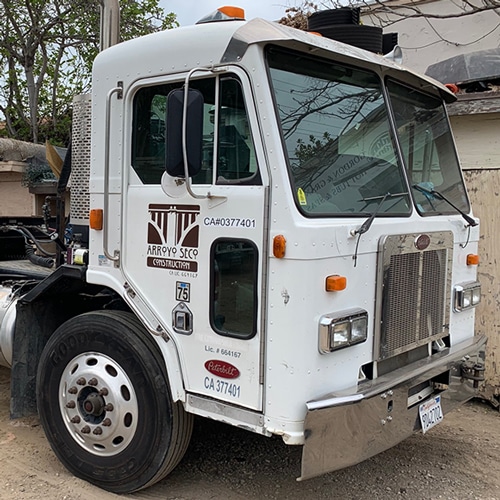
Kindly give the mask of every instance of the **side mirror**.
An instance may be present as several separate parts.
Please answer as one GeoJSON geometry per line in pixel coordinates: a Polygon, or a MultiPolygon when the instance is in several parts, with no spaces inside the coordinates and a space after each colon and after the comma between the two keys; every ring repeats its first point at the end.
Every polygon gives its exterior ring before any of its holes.
{"type": "MultiPolygon", "coordinates": [[[[178,89],[171,91],[167,97],[165,147],[166,153],[165,162],[166,172],[173,177],[185,177],[184,160],[182,139],[183,135],[184,89],[178,89]]],[[[188,89],[188,95],[186,113],[186,147],[189,178],[193,177],[201,170],[202,162],[203,123],[204,101],[202,93],[194,89],[188,89]]]]}

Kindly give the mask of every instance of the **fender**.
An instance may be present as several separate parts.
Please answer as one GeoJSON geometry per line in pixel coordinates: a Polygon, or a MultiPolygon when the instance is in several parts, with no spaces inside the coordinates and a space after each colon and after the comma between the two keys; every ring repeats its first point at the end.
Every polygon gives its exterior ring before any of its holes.
{"type": "Polygon", "coordinates": [[[123,297],[133,312],[153,338],[157,344],[162,354],[171,389],[171,396],[174,402],[181,401],[186,403],[186,394],[184,386],[180,361],[178,353],[178,348],[175,342],[175,338],[170,332],[166,332],[151,312],[145,303],[141,300],[137,294],[125,294],[123,297]]]}
{"type": "Polygon", "coordinates": [[[85,267],[68,265],[63,265],[58,268],[18,300],[17,305],[12,348],[11,391],[11,418],[18,418],[37,413],[35,390],[38,362],[42,351],[49,337],[64,321],[76,315],[94,309],[99,309],[105,303],[110,301],[110,296],[100,295],[102,288],[87,283],[85,279],[85,267]]]}
{"type": "Polygon", "coordinates": [[[171,396],[174,402],[179,401],[186,402],[186,397],[180,360],[178,352],[179,350],[172,331],[166,326],[160,322],[143,296],[135,289],[130,284],[127,277],[122,269],[116,269],[117,273],[104,272],[90,266],[86,274],[87,281],[93,283],[99,283],[119,295],[126,305],[130,309],[143,325],[146,330],[151,334],[158,346],[162,354],[171,389],[171,396]]]}
{"type": "Polygon", "coordinates": [[[11,418],[20,418],[37,413],[36,394],[36,379],[39,359],[46,343],[54,331],[63,323],[72,317],[89,311],[102,309],[113,300],[125,301],[123,308],[128,305],[154,339],[162,354],[174,401],[185,401],[185,395],[177,349],[171,338],[161,329],[153,328],[154,322],[148,320],[150,315],[146,316],[137,306],[137,300],[131,301],[129,293],[122,295],[115,291],[101,285],[91,284],[86,281],[86,266],[62,265],[25,295],[19,298],[17,305],[13,339],[11,379],[11,418]]]}

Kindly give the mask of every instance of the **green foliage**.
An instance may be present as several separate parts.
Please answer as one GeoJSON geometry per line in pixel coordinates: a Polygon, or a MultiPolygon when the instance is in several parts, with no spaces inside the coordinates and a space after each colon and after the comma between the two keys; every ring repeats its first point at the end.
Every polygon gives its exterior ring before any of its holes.
{"type": "Polygon", "coordinates": [[[319,155],[323,152],[328,148],[333,145],[335,141],[328,132],[324,132],[323,136],[319,139],[318,139],[312,135],[309,136],[309,142],[305,143],[302,139],[297,139],[297,146],[295,150],[295,155],[299,162],[299,166],[305,163],[309,160],[319,155]]]}
{"type": "MultiPolygon", "coordinates": [[[[0,0],[0,66],[2,73],[0,80],[0,137],[9,137],[30,142],[42,142],[49,138],[54,145],[67,145],[70,136],[72,99],[75,95],[89,91],[92,63],[99,49],[100,0],[0,0]]],[[[159,5],[159,0],[121,0],[120,4],[121,16],[121,39],[126,40],[156,31],[178,26],[174,13],[166,14],[159,5]]]]}
{"type": "Polygon", "coordinates": [[[23,178],[21,184],[26,187],[33,187],[38,185],[46,181],[56,181],[56,178],[49,166],[40,164],[28,164],[24,173],[23,178]]]}

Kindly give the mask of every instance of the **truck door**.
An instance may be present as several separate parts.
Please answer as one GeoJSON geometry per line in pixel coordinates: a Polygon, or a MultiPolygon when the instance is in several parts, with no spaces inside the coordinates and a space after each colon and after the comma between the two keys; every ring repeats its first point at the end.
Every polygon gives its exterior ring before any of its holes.
{"type": "Polygon", "coordinates": [[[129,180],[124,201],[124,239],[122,265],[128,282],[170,334],[178,349],[186,390],[191,393],[208,396],[253,409],[262,409],[261,343],[263,335],[261,321],[265,235],[267,179],[261,147],[258,140],[257,122],[249,85],[244,73],[236,69],[224,74],[206,76],[191,80],[190,87],[200,91],[204,97],[202,169],[192,180],[193,197],[184,186],[164,173],[165,143],[165,115],[166,97],[172,89],[182,87],[183,80],[138,85],[130,94],[129,100],[132,110],[129,180]]]}

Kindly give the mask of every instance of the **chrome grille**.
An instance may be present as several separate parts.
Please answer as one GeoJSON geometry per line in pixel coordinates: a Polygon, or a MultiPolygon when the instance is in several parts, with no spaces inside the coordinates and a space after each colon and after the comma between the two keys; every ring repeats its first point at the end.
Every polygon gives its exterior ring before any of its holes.
{"type": "Polygon", "coordinates": [[[417,250],[415,243],[420,234],[393,235],[382,238],[379,247],[376,329],[376,350],[379,361],[410,350],[430,341],[447,335],[449,313],[446,307],[450,298],[451,269],[453,245],[453,236],[451,232],[427,233],[430,238],[430,245],[424,250],[417,250]]]}
{"type": "Polygon", "coordinates": [[[423,341],[442,329],[444,322],[444,305],[445,291],[443,288],[446,282],[446,250],[442,249],[422,253],[423,262],[422,279],[421,308],[419,322],[418,338],[423,341]]]}

